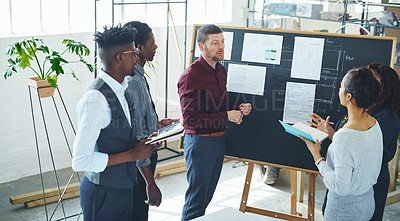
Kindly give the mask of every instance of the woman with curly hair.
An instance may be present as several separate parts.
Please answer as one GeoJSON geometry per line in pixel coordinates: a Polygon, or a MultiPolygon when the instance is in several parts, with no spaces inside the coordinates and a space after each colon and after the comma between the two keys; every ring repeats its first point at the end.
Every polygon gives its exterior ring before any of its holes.
{"type": "Polygon", "coordinates": [[[386,65],[378,63],[374,63],[367,66],[371,69],[375,77],[381,85],[381,91],[378,100],[370,107],[368,111],[380,124],[383,136],[383,154],[381,170],[377,182],[374,186],[375,210],[374,214],[371,220],[382,220],[385,204],[386,202],[390,178],[388,167],[388,162],[394,157],[396,150],[398,137],[400,130],[400,80],[399,76],[394,69],[386,65]]]}
{"type": "MultiPolygon", "coordinates": [[[[381,168],[377,182],[373,187],[374,191],[375,207],[375,211],[371,220],[382,220],[385,205],[387,196],[390,178],[388,168],[388,162],[394,157],[396,150],[398,137],[400,129],[400,80],[399,76],[394,69],[386,65],[378,63],[374,63],[367,66],[371,71],[381,87],[378,99],[368,108],[368,113],[377,120],[381,128],[383,136],[383,152],[381,168]]],[[[329,125],[329,115],[326,120],[314,113],[310,116],[314,122],[307,121],[318,129],[327,133],[328,133],[331,140],[336,130],[346,125],[348,119],[347,115],[343,116],[334,129],[329,125]]],[[[322,207],[323,214],[325,210],[327,196],[325,196],[324,203],[322,207]]]]}
{"type": "Polygon", "coordinates": [[[346,107],[348,115],[347,123],[332,136],[331,135],[332,142],[329,147],[326,159],[320,155],[320,144],[317,139],[315,143],[302,137],[300,137],[306,144],[312,155],[320,173],[323,177],[323,181],[328,190],[324,220],[328,221],[333,220],[356,220],[363,221],[371,219],[375,210],[373,185],[377,182],[380,171],[380,165],[382,164],[383,144],[383,137],[380,126],[377,120],[370,115],[367,110],[377,99],[380,93],[380,86],[377,80],[375,79],[371,70],[365,67],[349,70],[342,80],[339,95],[341,105],[346,107]]]}

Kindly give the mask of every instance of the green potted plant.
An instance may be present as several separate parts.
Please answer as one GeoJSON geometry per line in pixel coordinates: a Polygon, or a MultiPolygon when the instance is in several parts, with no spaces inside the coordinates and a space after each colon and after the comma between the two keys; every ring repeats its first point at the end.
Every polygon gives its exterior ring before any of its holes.
{"type": "MultiPolygon", "coordinates": [[[[88,68],[90,72],[94,71],[94,67],[82,58],[90,55],[90,51],[87,46],[80,42],[70,39],[63,39],[62,44],[65,44],[65,50],[61,53],[55,50],[44,44],[43,39],[33,37],[13,42],[7,49],[6,53],[8,56],[8,67],[4,73],[4,78],[6,79],[10,77],[20,69],[24,69],[29,68],[32,72],[36,74],[36,77],[29,78],[29,84],[34,87],[38,88],[40,97],[52,96],[57,85],[58,76],[61,74],[65,74],[64,65],[75,63],[83,63],[88,68]],[[68,61],[62,57],[68,52],[68,53],[76,55],[77,59],[73,61],[68,61]],[[50,89],[49,93],[44,91],[50,89]],[[38,57],[40,53],[42,56],[38,57]]],[[[73,70],[71,70],[71,75],[78,80],[73,70]]]]}

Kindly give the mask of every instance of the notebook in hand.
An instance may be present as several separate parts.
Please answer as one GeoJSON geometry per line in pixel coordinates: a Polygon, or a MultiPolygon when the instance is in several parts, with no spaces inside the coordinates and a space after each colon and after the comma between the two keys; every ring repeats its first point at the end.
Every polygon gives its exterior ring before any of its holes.
{"type": "Polygon", "coordinates": [[[154,137],[151,138],[151,140],[147,141],[146,144],[152,144],[174,138],[178,138],[183,135],[184,130],[184,126],[182,125],[180,120],[178,121],[173,123],[158,130],[158,135],[154,137]]]}
{"type": "Polygon", "coordinates": [[[317,140],[321,142],[328,137],[328,134],[317,129],[300,122],[298,122],[292,126],[280,120],[279,121],[286,131],[287,132],[296,136],[301,136],[305,138],[314,142],[317,140]]]}

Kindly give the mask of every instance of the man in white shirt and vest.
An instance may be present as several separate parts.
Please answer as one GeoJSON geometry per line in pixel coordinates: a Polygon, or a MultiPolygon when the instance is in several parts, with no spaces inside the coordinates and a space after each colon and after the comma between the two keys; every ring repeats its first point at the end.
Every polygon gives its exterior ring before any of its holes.
{"type": "Polygon", "coordinates": [[[77,106],[77,112],[79,124],[74,144],[72,167],[76,171],[86,171],[80,186],[80,197],[84,220],[94,220],[98,221],[105,220],[132,220],[132,208],[134,196],[133,187],[137,180],[136,160],[147,159],[158,146],[154,145],[145,145],[146,140],[137,143],[133,122],[133,108],[129,99],[125,94],[128,83],[126,77],[132,74],[135,68],[138,51],[134,43],[136,33],[117,25],[116,27],[105,28],[103,32],[97,32],[94,36],[99,48],[99,55],[103,64],[103,68],[98,76],[85,91],[77,106]]]}

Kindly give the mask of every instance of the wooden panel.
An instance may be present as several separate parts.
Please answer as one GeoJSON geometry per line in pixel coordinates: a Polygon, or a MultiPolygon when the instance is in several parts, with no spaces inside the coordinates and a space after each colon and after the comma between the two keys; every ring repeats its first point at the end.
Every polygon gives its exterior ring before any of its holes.
{"type": "Polygon", "coordinates": [[[385,207],[386,206],[396,203],[400,201],[400,190],[396,190],[398,191],[395,191],[388,193],[387,200],[386,199],[386,203],[385,207]]]}
{"type": "Polygon", "coordinates": [[[180,159],[180,160],[173,161],[171,162],[161,163],[157,165],[154,176],[155,178],[163,176],[177,173],[181,172],[185,172],[187,170],[186,168],[186,164],[184,159],[180,159]]]}
{"type": "MultiPolygon", "coordinates": [[[[11,196],[9,199],[11,204],[16,204],[23,203],[36,200],[43,199],[43,190],[38,190],[40,191],[36,191],[28,193],[15,196],[11,196]]],[[[59,194],[58,189],[59,188],[55,187],[54,188],[50,188],[45,190],[45,193],[46,197],[58,196],[59,194]]],[[[79,192],[79,183],[73,183],[68,186],[66,193],[77,192],[79,192]]],[[[62,194],[65,188],[65,184],[64,186],[60,186],[60,190],[62,194]]]]}
{"type": "MultiPolygon", "coordinates": [[[[44,205],[44,200],[42,199],[38,199],[40,200],[29,201],[31,202],[25,202],[25,207],[30,208],[42,205],[44,205]]],[[[80,192],[78,190],[77,192],[73,192],[65,193],[63,197],[63,200],[79,196],[80,194],[80,192]]],[[[46,197],[46,203],[49,204],[47,203],[57,202],[59,200],[59,196],[57,195],[58,196],[46,197]]]]}

